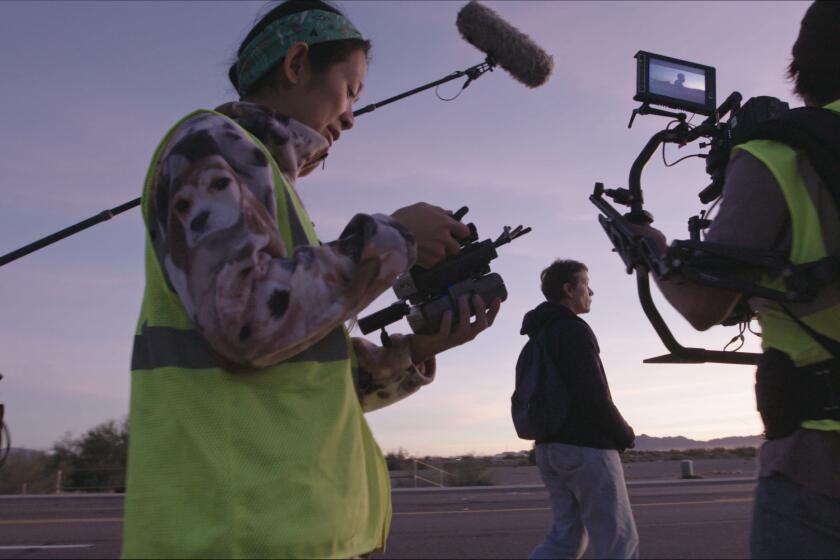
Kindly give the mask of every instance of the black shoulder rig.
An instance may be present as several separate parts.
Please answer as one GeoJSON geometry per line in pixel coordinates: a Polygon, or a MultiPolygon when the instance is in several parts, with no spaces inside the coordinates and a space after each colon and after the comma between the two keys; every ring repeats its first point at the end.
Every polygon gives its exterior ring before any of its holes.
{"type": "MultiPolygon", "coordinates": [[[[733,144],[740,144],[756,139],[765,139],[779,142],[806,153],[811,164],[833,197],[836,206],[840,213],[840,113],[828,109],[811,107],[802,107],[785,111],[770,119],[754,123],[742,122],[733,132],[733,144]]],[[[744,107],[744,120],[749,121],[749,101],[744,107]]]]}

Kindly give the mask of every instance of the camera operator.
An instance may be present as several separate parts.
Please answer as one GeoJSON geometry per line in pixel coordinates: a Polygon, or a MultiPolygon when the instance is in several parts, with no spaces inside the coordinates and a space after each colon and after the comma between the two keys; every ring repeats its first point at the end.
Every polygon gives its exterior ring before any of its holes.
{"type": "MultiPolygon", "coordinates": [[[[756,491],[750,545],[753,558],[835,558],[840,552],[840,426],[839,417],[813,405],[821,399],[840,399],[837,383],[832,397],[831,378],[837,381],[840,365],[840,286],[837,282],[820,289],[810,303],[785,305],[754,299],[749,300],[761,324],[764,351],[757,370],[756,396],[768,441],[761,447],[759,481],[756,491]]],[[[784,251],[793,265],[840,254],[840,210],[826,185],[814,170],[806,155],[778,142],[754,140],[736,147],[727,171],[720,213],[708,231],[707,241],[755,249],[784,251]]],[[[810,6],[802,21],[788,73],[805,105],[840,112],[840,3],[817,1],[810,6]]],[[[737,293],[671,279],[657,282],[666,299],[698,330],[705,330],[728,317],[741,296],[737,293]]],[[[665,251],[667,243],[661,232],[648,226],[636,228],[665,251]]],[[[760,279],[761,285],[783,286],[783,278],[767,276],[760,279]]]]}

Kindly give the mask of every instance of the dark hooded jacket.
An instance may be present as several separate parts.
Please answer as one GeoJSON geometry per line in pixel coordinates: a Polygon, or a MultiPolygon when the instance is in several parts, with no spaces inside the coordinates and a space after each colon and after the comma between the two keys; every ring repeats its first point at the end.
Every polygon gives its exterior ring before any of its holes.
{"type": "Polygon", "coordinates": [[[563,304],[544,302],[524,316],[521,333],[530,337],[543,336],[546,350],[551,358],[552,367],[558,368],[544,374],[561,376],[568,391],[568,415],[561,429],[556,434],[535,443],[563,443],[594,448],[623,450],[632,446],[635,436],[633,429],[627,424],[612,401],[607,379],[599,355],[600,350],[595,336],[588,324],[563,304]]]}

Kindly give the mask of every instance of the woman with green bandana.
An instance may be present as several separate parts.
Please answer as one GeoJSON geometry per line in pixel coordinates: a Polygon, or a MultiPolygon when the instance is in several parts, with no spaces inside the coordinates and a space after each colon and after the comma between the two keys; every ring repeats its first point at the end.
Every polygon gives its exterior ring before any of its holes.
{"type": "Polygon", "coordinates": [[[337,240],[321,245],[296,190],[297,179],[316,169],[342,134],[353,127],[352,105],[364,85],[370,44],[338,10],[317,0],[289,0],[268,12],[245,38],[229,75],[241,100],[185,116],[165,135],[153,157],[142,196],[146,229],[146,287],[132,355],[131,427],[123,551],[125,558],[353,557],[384,548],[391,515],[388,469],[362,414],[402,400],[435,378],[435,354],[468,341],[492,323],[501,302],[461,301],[458,324],[448,314],[437,336],[392,336],[388,348],[349,336],[344,326],[415,263],[428,267],[459,250],[458,239],[468,236],[467,228],[442,209],[422,202],[389,214],[355,215],[337,240]],[[470,323],[468,305],[479,311],[470,323]]]}

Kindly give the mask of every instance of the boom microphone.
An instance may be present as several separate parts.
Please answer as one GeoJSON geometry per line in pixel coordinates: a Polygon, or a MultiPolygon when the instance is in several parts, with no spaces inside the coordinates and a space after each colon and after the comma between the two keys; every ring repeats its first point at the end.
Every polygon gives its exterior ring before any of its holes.
{"type": "Polygon", "coordinates": [[[486,54],[497,64],[503,68],[517,80],[531,88],[538,87],[547,81],[553,69],[554,63],[553,59],[529,37],[505,21],[494,11],[482,5],[476,0],[472,0],[459,11],[456,22],[458,29],[465,40],[486,54]]]}
{"type": "MultiPolygon", "coordinates": [[[[370,104],[353,112],[355,117],[371,112],[378,108],[456,79],[468,78],[461,90],[497,65],[502,67],[518,81],[531,88],[538,87],[547,81],[553,69],[553,58],[543,50],[527,36],[505,21],[494,11],[481,5],[476,0],[472,0],[458,12],[456,24],[461,34],[467,41],[487,55],[484,62],[376,103],[370,104]]],[[[22,257],[140,205],[139,197],[116,207],[112,208],[4,255],[0,255],[0,267],[22,257]]]]}

